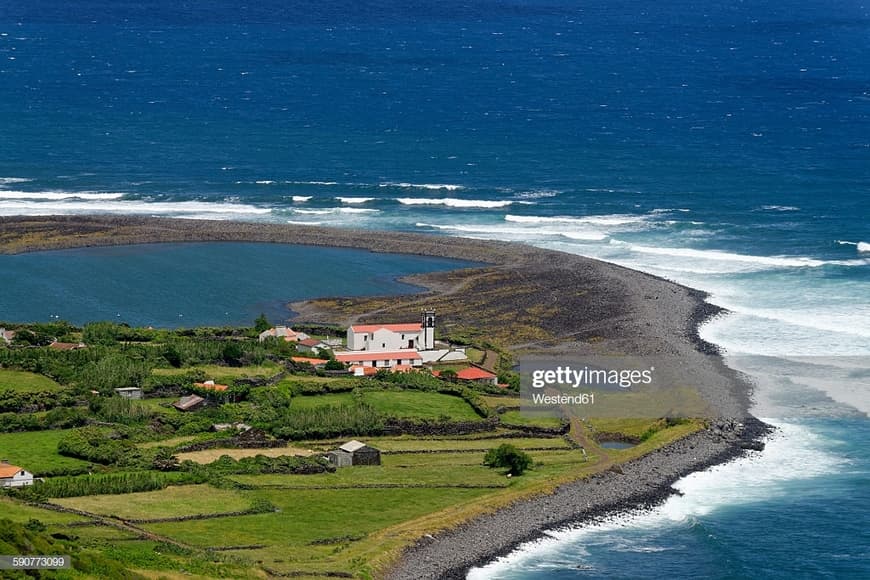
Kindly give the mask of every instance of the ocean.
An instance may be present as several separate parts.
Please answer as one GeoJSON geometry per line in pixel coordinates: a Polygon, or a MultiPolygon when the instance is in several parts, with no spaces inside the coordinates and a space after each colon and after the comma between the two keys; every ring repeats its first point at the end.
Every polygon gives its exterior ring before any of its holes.
{"type": "Polygon", "coordinates": [[[870,577],[870,457],[867,446],[870,382],[870,8],[862,3],[810,0],[610,2],[551,0],[333,3],[194,1],[109,2],[105,0],[1,2],[0,7],[0,215],[111,213],[364,227],[519,241],[607,260],[703,289],[732,313],[706,324],[701,335],[722,347],[730,364],[757,382],[755,413],[780,427],[764,452],[681,480],[681,495],[651,512],[563,531],[470,574],[475,579],[686,577],[870,577]]]}

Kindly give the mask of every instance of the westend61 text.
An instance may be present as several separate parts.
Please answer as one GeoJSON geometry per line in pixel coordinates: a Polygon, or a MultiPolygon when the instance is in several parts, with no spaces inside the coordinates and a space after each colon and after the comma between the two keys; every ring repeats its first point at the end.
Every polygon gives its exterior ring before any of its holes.
{"type": "Polygon", "coordinates": [[[652,383],[654,367],[642,370],[618,370],[592,369],[585,367],[576,370],[568,366],[560,366],[555,369],[540,369],[532,371],[532,388],[543,388],[547,386],[566,385],[575,388],[592,385],[607,386],[618,386],[624,388],[629,388],[635,385],[648,385],[652,383]]]}
{"type": "Polygon", "coordinates": [[[532,393],[532,402],[536,405],[594,405],[595,393],[581,393],[574,395],[558,394],[560,395],[549,395],[541,393],[532,393]]]}

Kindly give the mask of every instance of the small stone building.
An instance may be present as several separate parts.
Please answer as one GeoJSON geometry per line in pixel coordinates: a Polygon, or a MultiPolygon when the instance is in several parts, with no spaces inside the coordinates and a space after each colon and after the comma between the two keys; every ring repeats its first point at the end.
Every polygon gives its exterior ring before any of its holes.
{"type": "Polygon", "coordinates": [[[341,467],[361,465],[381,465],[380,451],[357,440],[353,440],[344,444],[337,449],[328,453],[327,458],[330,462],[337,467],[341,467]]]}
{"type": "Polygon", "coordinates": [[[195,410],[205,404],[205,399],[196,395],[190,395],[180,398],[177,402],[173,403],[173,406],[180,411],[185,412],[195,410]]]}
{"type": "Polygon", "coordinates": [[[125,387],[123,388],[116,388],[115,391],[118,395],[124,398],[137,400],[141,400],[143,397],[143,391],[141,388],[133,387],[125,387]]]}

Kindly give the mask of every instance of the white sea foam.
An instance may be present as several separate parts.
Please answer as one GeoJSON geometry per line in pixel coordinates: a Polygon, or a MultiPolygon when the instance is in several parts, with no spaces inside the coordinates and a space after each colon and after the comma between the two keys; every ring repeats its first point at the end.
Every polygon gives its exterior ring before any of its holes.
{"type": "Polygon", "coordinates": [[[577,225],[620,226],[645,223],[648,219],[646,216],[638,215],[621,214],[597,215],[580,217],[558,216],[549,217],[541,216],[524,216],[508,214],[504,219],[509,222],[528,224],[554,224],[577,225]]]}
{"type": "Polygon", "coordinates": [[[295,185],[308,185],[327,186],[331,186],[338,185],[338,182],[330,181],[287,181],[284,183],[295,185]]]}
{"type": "Polygon", "coordinates": [[[259,180],[255,181],[255,184],[260,185],[270,185],[275,183],[275,181],[273,180],[259,180]]]}
{"type": "Polygon", "coordinates": [[[398,198],[395,200],[404,205],[443,205],[448,207],[461,208],[478,208],[489,209],[505,207],[515,203],[511,200],[475,200],[452,198],[398,198]]]}
{"type": "Polygon", "coordinates": [[[357,214],[378,213],[381,211],[376,209],[356,208],[335,207],[333,208],[309,209],[292,208],[291,211],[296,214],[307,215],[319,215],[342,214],[357,214]]]}
{"type": "Polygon", "coordinates": [[[575,240],[600,241],[606,238],[607,234],[595,231],[564,231],[559,229],[514,227],[499,225],[467,224],[463,225],[443,224],[436,224],[417,222],[415,226],[456,232],[490,234],[494,237],[515,239],[519,237],[526,239],[543,236],[561,236],[575,240]]]}
{"type": "Polygon", "coordinates": [[[857,242],[854,242],[842,240],[836,240],[836,243],[840,245],[847,245],[854,246],[859,253],[870,252],[870,243],[861,241],[857,242]]]}
{"type": "MultiPolygon", "coordinates": [[[[651,544],[646,551],[657,551],[656,540],[673,528],[690,527],[720,509],[771,501],[788,495],[794,482],[824,477],[849,461],[829,450],[827,441],[802,425],[764,419],[779,428],[768,441],[764,452],[748,455],[729,463],[691,474],[673,485],[682,495],[672,496],[663,504],[653,510],[615,517],[599,523],[548,532],[546,538],[522,545],[518,550],[483,567],[472,569],[466,577],[470,580],[493,580],[508,572],[517,573],[538,568],[538,562],[562,562],[561,569],[584,567],[583,559],[589,554],[583,546],[601,542],[613,548],[623,530],[628,527],[639,532],[638,541],[651,544]]],[[[626,546],[627,551],[644,547],[636,542],[626,546]]]]}
{"type": "Polygon", "coordinates": [[[187,214],[192,216],[217,215],[231,216],[252,215],[263,215],[271,213],[271,209],[242,204],[214,203],[196,201],[164,202],[131,201],[113,200],[85,201],[75,200],[47,201],[13,200],[0,203],[0,215],[8,216],[23,215],[49,215],[79,213],[109,213],[183,216],[187,214]]]}
{"type": "Polygon", "coordinates": [[[775,205],[764,205],[759,208],[760,210],[771,211],[789,212],[790,211],[798,211],[801,209],[795,206],[775,205]]]}
{"type": "Polygon", "coordinates": [[[346,208],[343,207],[334,209],[339,213],[356,214],[379,213],[381,211],[377,209],[359,208],[346,208]]]}
{"type": "Polygon", "coordinates": [[[60,200],[71,199],[94,200],[109,200],[122,198],[125,194],[119,193],[81,192],[49,191],[33,192],[0,190],[0,199],[42,200],[60,200]]]}
{"type": "Polygon", "coordinates": [[[10,185],[12,184],[23,183],[32,181],[32,179],[15,177],[0,177],[0,186],[10,185]]]}
{"type": "MultiPolygon", "coordinates": [[[[703,250],[688,248],[655,247],[629,244],[630,250],[639,253],[672,257],[696,259],[711,262],[734,263],[747,265],[752,269],[809,267],[814,268],[830,265],[849,266],[862,266],[870,264],[870,261],[862,259],[852,260],[823,260],[800,256],[761,256],[740,254],[715,250],[703,250]]],[[[702,272],[710,273],[713,271],[702,268],[702,272]]],[[[613,239],[612,243],[625,243],[613,239]]]]}
{"type": "Polygon", "coordinates": [[[413,189],[440,190],[454,191],[464,189],[464,186],[452,184],[430,184],[426,183],[422,184],[409,183],[405,182],[387,182],[378,184],[381,187],[389,187],[413,189]]]}
{"type": "Polygon", "coordinates": [[[336,197],[335,199],[342,203],[351,204],[361,204],[369,202],[377,199],[373,197],[336,197]]]}
{"type": "Polygon", "coordinates": [[[294,202],[306,202],[310,200],[314,196],[303,196],[295,195],[290,198],[294,202]]]}
{"type": "Polygon", "coordinates": [[[550,198],[558,196],[562,192],[557,190],[551,190],[544,189],[540,190],[534,190],[521,192],[517,193],[514,197],[521,199],[533,199],[550,198]]]}
{"type": "Polygon", "coordinates": [[[304,221],[290,220],[286,220],[286,223],[296,225],[300,225],[317,226],[322,225],[323,222],[319,221],[304,221]]]}

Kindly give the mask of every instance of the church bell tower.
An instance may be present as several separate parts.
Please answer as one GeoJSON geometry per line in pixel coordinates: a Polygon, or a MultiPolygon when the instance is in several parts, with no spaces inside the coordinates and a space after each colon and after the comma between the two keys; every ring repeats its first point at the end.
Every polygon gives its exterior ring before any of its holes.
{"type": "Polygon", "coordinates": [[[422,312],[422,350],[430,350],[434,349],[435,323],[435,309],[429,309],[422,312]]]}

